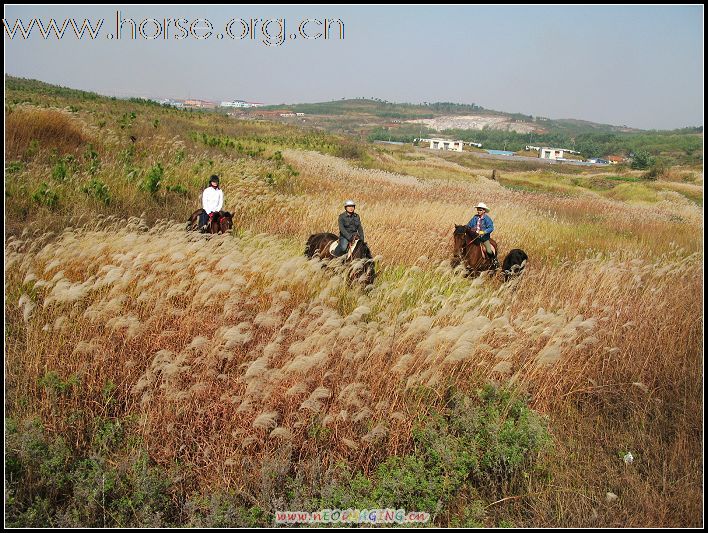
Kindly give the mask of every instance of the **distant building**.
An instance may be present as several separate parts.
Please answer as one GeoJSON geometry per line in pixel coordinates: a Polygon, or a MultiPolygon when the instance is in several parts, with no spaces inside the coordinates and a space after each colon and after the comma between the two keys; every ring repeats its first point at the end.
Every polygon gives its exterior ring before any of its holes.
{"type": "Polygon", "coordinates": [[[539,158],[546,159],[556,160],[560,160],[564,159],[564,152],[570,152],[569,150],[544,147],[540,149],[539,158]]]}
{"type": "Polygon", "coordinates": [[[420,139],[420,141],[430,143],[429,149],[448,150],[462,152],[463,148],[464,142],[460,140],[456,141],[446,139],[434,138],[432,139],[420,139]]]}
{"type": "Polygon", "coordinates": [[[222,101],[220,105],[220,107],[245,108],[252,107],[247,102],[239,100],[235,100],[237,101],[222,101]]]}
{"type": "Polygon", "coordinates": [[[159,103],[163,105],[167,105],[178,108],[182,108],[183,107],[183,103],[179,101],[170,99],[169,98],[167,99],[159,100],[159,103]]]}
{"type": "Polygon", "coordinates": [[[262,103],[248,102],[240,100],[233,101],[223,101],[220,103],[220,107],[246,108],[261,107],[266,105],[262,103]]]}
{"type": "Polygon", "coordinates": [[[590,163],[597,164],[601,164],[606,165],[611,163],[607,160],[600,158],[592,158],[587,161],[590,163]]]}
{"type": "Polygon", "coordinates": [[[627,160],[624,157],[615,155],[609,155],[611,156],[607,156],[607,160],[612,164],[616,164],[623,163],[627,160]]]}
{"type": "Polygon", "coordinates": [[[184,100],[184,106],[192,108],[211,109],[216,108],[217,104],[213,102],[195,99],[184,100]]]}

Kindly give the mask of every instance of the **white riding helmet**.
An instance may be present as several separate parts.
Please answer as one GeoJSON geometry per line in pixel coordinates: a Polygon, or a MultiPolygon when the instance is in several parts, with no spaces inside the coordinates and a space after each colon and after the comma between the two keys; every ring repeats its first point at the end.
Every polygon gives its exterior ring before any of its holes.
{"type": "Polygon", "coordinates": [[[352,200],[346,200],[344,204],[344,206],[345,208],[351,206],[355,207],[355,202],[352,200]]]}
{"type": "Polygon", "coordinates": [[[474,208],[478,209],[481,208],[488,212],[489,212],[489,208],[487,207],[485,203],[481,202],[474,208]]]}

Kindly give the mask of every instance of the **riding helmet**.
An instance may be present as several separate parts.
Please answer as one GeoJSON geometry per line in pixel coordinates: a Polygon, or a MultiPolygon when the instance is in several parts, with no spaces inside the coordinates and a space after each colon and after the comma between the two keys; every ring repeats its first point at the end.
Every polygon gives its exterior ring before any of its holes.
{"type": "Polygon", "coordinates": [[[345,208],[350,206],[355,207],[355,204],[353,200],[346,200],[344,204],[344,206],[345,208]]]}

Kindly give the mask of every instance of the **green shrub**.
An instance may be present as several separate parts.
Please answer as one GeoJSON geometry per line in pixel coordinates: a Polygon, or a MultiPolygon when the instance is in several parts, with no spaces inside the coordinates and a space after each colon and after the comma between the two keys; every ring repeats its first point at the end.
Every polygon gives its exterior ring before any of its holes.
{"type": "Polygon", "coordinates": [[[657,158],[653,159],[652,163],[648,171],[643,175],[643,179],[654,180],[668,176],[669,170],[669,165],[666,164],[666,162],[657,158]]]}
{"type": "Polygon", "coordinates": [[[631,164],[631,168],[637,170],[637,169],[641,170],[646,169],[653,165],[655,160],[648,152],[641,150],[635,153],[632,159],[631,164]]]}
{"type": "Polygon", "coordinates": [[[24,164],[20,161],[15,161],[11,162],[7,162],[5,169],[6,174],[13,174],[21,172],[24,168],[24,164]]]}
{"type": "Polygon", "coordinates": [[[38,189],[33,193],[32,198],[35,202],[48,207],[52,209],[58,207],[59,201],[59,195],[56,191],[52,190],[46,182],[42,182],[38,189]]]}
{"type": "Polygon", "coordinates": [[[6,485],[7,489],[6,524],[12,527],[161,527],[173,524],[177,515],[177,508],[171,497],[171,484],[164,470],[154,465],[143,450],[127,448],[127,424],[118,420],[100,419],[95,421],[90,451],[78,458],[62,436],[50,436],[38,421],[29,421],[20,426],[9,419],[6,425],[6,485]]]}
{"type": "Polygon", "coordinates": [[[94,148],[92,144],[89,144],[84,154],[84,158],[87,163],[88,168],[87,169],[90,175],[95,175],[100,169],[101,165],[99,155],[97,151],[94,148]]]}
{"type": "Polygon", "coordinates": [[[188,519],[187,527],[210,528],[261,527],[272,525],[272,517],[259,507],[247,505],[240,496],[231,492],[219,492],[209,495],[194,495],[185,502],[184,512],[188,519]]]}
{"type": "Polygon", "coordinates": [[[86,185],[81,190],[91,197],[95,198],[107,206],[110,205],[111,200],[110,196],[110,192],[108,186],[100,180],[94,178],[86,185]]]}
{"type": "Polygon", "coordinates": [[[56,163],[52,169],[52,178],[58,181],[63,181],[67,178],[68,170],[66,164],[62,159],[56,163]]]}
{"type": "Polygon", "coordinates": [[[38,139],[34,139],[29,142],[28,146],[23,155],[23,157],[25,160],[33,158],[39,152],[40,144],[38,139]]]}
{"type": "Polygon", "coordinates": [[[148,173],[140,185],[140,189],[147,191],[151,194],[155,194],[160,188],[162,180],[164,174],[164,170],[161,164],[157,162],[148,172],[148,173]]]}
{"type": "MultiPolygon", "coordinates": [[[[539,468],[538,457],[550,441],[543,419],[526,405],[525,399],[518,397],[511,391],[487,386],[474,399],[461,394],[453,394],[448,409],[431,415],[415,427],[413,433],[413,451],[401,457],[390,457],[377,467],[370,479],[361,473],[351,474],[343,466],[333,487],[327,488],[319,499],[315,498],[311,506],[315,508],[401,508],[429,513],[434,517],[450,507],[461,495],[476,494],[496,499],[505,494],[520,490],[529,470],[539,468]]],[[[483,517],[483,508],[477,500],[466,497],[467,509],[456,522],[478,525],[483,517]]]]}
{"type": "Polygon", "coordinates": [[[361,146],[353,142],[349,141],[345,141],[340,144],[337,148],[334,155],[344,158],[349,159],[360,159],[364,156],[365,152],[361,146]]]}

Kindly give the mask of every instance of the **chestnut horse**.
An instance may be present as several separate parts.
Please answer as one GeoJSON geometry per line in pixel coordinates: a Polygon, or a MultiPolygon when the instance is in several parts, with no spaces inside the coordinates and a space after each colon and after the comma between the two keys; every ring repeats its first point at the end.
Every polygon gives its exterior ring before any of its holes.
{"type": "Polygon", "coordinates": [[[232,229],[233,225],[233,217],[231,213],[225,211],[215,212],[208,222],[206,231],[202,230],[198,227],[199,223],[199,217],[204,211],[203,209],[199,209],[191,214],[187,222],[186,230],[189,231],[199,230],[203,233],[215,234],[220,233],[225,233],[232,229]]]}
{"type": "MultiPolygon", "coordinates": [[[[345,263],[352,263],[347,270],[347,276],[349,281],[358,281],[367,286],[373,284],[375,277],[375,267],[373,257],[367,244],[363,240],[355,239],[350,243],[348,251],[341,259],[345,263]]],[[[329,233],[318,233],[310,236],[307,241],[304,254],[309,258],[317,257],[328,262],[333,259],[337,259],[332,254],[330,250],[332,244],[338,242],[339,238],[335,234],[329,233]]]]}
{"type": "MultiPolygon", "coordinates": [[[[456,267],[461,263],[465,264],[468,273],[475,274],[484,271],[494,270],[491,259],[486,254],[482,252],[482,245],[479,241],[479,235],[475,233],[466,225],[455,225],[455,229],[453,235],[453,259],[451,263],[452,268],[456,267]]],[[[496,241],[490,238],[490,242],[496,251],[498,258],[499,250],[496,241]]]]}

